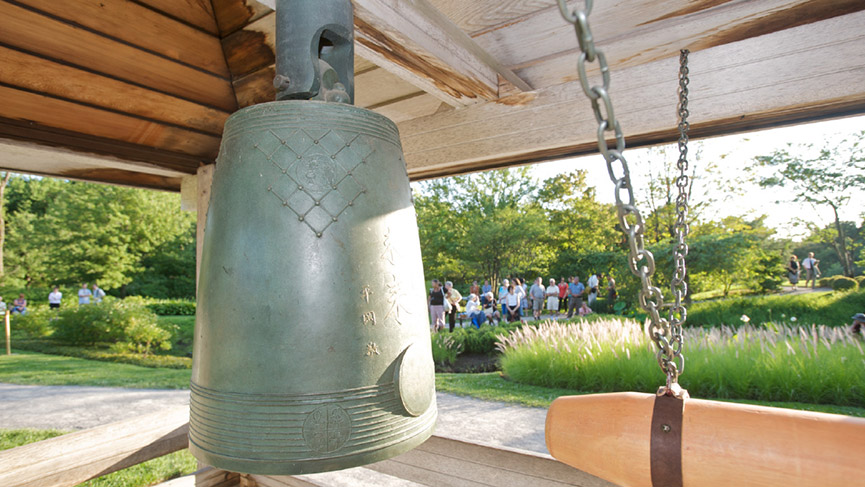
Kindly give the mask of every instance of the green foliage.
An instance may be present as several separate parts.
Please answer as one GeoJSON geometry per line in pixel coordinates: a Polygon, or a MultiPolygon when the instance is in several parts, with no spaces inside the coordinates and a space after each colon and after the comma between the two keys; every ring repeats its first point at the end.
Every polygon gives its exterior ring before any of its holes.
{"type": "Polygon", "coordinates": [[[443,333],[431,333],[432,353],[434,362],[440,366],[449,366],[454,364],[458,355],[462,352],[463,345],[449,334],[443,333]]]}
{"type": "MultiPolygon", "coordinates": [[[[503,377],[500,372],[487,373],[460,374],[446,373],[436,373],[436,390],[453,394],[473,397],[489,401],[495,401],[513,403],[531,407],[548,408],[553,400],[561,396],[580,394],[577,390],[535,386],[518,383],[503,377]]],[[[723,399],[726,401],[767,406],[829,413],[860,417],[865,417],[865,409],[856,407],[784,401],[764,401],[723,399]]]]}
{"type": "Polygon", "coordinates": [[[188,299],[159,299],[145,298],[143,301],[149,309],[158,315],[163,316],[195,316],[196,312],[196,301],[188,299]]]}
{"type": "Polygon", "coordinates": [[[47,385],[82,385],[131,388],[168,389],[185,389],[189,387],[190,369],[179,369],[144,367],[121,363],[114,363],[70,357],[50,355],[28,352],[21,352],[14,348],[12,356],[0,356],[0,382],[20,384],[47,385]]]}
{"type": "Polygon", "coordinates": [[[14,331],[20,332],[29,337],[34,338],[41,338],[49,335],[51,331],[50,324],[50,320],[57,317],[56,312],[46,307],[42,306],[29,308],[27,314],[12,314],[10,326],[14,331]]]}
{"type": "MultiPolygon", "coordinates": [[[[865,407],[865,368],[850,366],[865,361],[865,353],[857,338],[847,328],[774,326],[770,328],[743,327],[739,328],[685,329],[688,366],[680,381],[693,397],[749,399],[768,401],[792,401],[865,407]]],[[[551,323],[521,328],[502,340],[503,355],[501,361],[504,374],[516,381],[539,386],[566,388],[587,392],[605,392],[626,390],[651,391],[663,382],[663,373],[658,369],[654,348],[637,322],[599,321],[594,323],[563,325],[551,323]]]]}
{"type": "MultiPolygon", "coordinates": [[[[177,283],[162,282],[161,287],[168,289],[162,296],[189,297],[194,290],[194,214],[180,211],[179,195],[167,193],[114,186],[22,176],[11,179],[6,193],[7,233],[5,245],[6,285],[40,289],[38,295],[47,296],[44,290],[52,285],[71,286],[83,282],[97,282],[110,293],[123,294],[123,286],[149,275],[174,279],[177,283]]],[[[74,295],[65,293],[67,304],[74,295]]]]}
{"type": "Polygon", "coordinates": [[[497,335],[516,329],[519,325],[515,323],[503,323],[499,326],[492,326],[488,324],[484,324],[479,328],[472,327],[455,329],[451,334],[457,342],[461,344],[465,353],[478,354],[490,354],[495,352],[495,345],[498,340],[497,335]]]}
{"type": "Polygon", "coordinates": [[[767,293],[779,290],[782,284],[785,280],[785,270],[784,261],[779,253],[771,254],[758,249],[755,253],[751,270],[754,287],[763,293],[767,293]]]}
{"type": "Polygon", "coordinates": [[[842,290],[853,290],[858,289],[859,285],[855,279],[849,277],[841,276],[837,276],[832,283],[832,288],[837,291],[842,290]]]}
{"type": "Polygon", "coordinates": [[[846,292],[834,292],[731,298],[699,302],[689,306],[687,322],[688,326],[712,326],[729,325],[734,326],[740,324],[742,315],[748,316],[751,323],[756,324],[775,321],[780,322],[792,322],[807,325],[813,324],[835,326],[849,324],[850,317],[865,309],[865,290],[846,292]]]}
{"type": "Polygon", "coordinates": [[[776,187],[785,188],[788,192],[790,200],[809,203],[831,208],[835,215],[834,231],[826,232],[824,241],[831,244],[835,250],[844,275],[853,277],[854,273],[854,259],[850,251],[850,239],[839,218],[838,210],[846,205],[854,192],[865,189],[865,132],[860,132],[847,139],[825,141],[823,147],[817,148],[811,145],[801,146],[793,153],[785,149],[775,151],[771,154],[755,157],[756,166],[769,169],[759,177],[760,186],[769,188],[776,187]]]}
{"type": "Polygon", "coordinates": [[[103,303],[61,309],[57,314],[57,319],[50,321],[54,331],[52,339],[65,343],[78,345],[85,344],[93,345],[99,342],[121,343],[126,350],[147,354],[155,347],[165,350],[170,349],[171,334],[157,325],[157,316],[146,307],[141,301],[130,298],[125,300],[106,299],[103,303]]]}
{"type": "Polygon", "coordinates": [[[865,282],[865,275],[861,275],[863,276],[857,276],[854,278],[861,288],[862,286],[863,288],[862,283],[865,282]]]}

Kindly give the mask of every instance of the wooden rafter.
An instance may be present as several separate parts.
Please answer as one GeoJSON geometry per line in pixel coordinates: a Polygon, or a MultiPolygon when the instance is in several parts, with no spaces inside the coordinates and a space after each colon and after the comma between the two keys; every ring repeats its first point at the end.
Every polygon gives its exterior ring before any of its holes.
{"type": "MultiPolygon", "coordinates": [[[[865,12],[858,12],[692,53],[690,58],[691,134],[695,137],[718,135],[865,111],[865,38],[861,26],[865,21],[865,12]]],[[[403,122],[399,126],[410,177],[417,180],[557,157],[596,152],[596,122],[578,82],[573,81],[545,89],[506,98],[499,101],[436,114],[403,122]]],[[[631,146],[675,140],[675,123],[677,58],[669,58],[612,72],[611,94],[618,118],[631,146]]]]}

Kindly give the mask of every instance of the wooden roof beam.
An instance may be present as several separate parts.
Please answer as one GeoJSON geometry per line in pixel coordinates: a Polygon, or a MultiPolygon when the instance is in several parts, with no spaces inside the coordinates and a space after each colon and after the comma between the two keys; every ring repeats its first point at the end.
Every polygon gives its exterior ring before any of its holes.
{"type": "MultiPolygon", "coordinates": [[[[865,10],[695,52],[690,55],[690,116],[692,137],[707,137],[829,117],[865,113],[865,36],[861,28],[865,21],[865,10]]],[[[413,180],[444,176],[573,155],[596,153],[597,124],[578,82],[574,81],[533,92],[520,94],[458,110],[442,112],[398,123],[409,175],[413,180]]],[[[620,122],[630,146],[676,141],[676,119],[678,56],[621,69],[612,68],[611,96],[620,122]]]]}
{"type": "MultiPolygon", "coordinates": [[[[356,51],[359,55],[452,106],[459,107],[499,99],[499,76],[520,91],[531,91],[531,87],[482,48],[470,37],[426,0],[413,0],[409,2],[395,2],[384,0],[352,0],[354,6],[356,51]]],[[[259,0],[262,4],[274,9],[276,0],[259,0]]],[[[267,22],[274,21],[271,15],[267,22]]]]}

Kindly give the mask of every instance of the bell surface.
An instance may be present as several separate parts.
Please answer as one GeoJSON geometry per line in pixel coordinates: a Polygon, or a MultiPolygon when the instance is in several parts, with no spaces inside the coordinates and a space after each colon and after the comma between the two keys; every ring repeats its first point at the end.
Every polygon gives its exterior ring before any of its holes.
{"type": "Polygon", "coordinates": [[[230,471],[275,475],[301,474],[353,467],[386,459],[412,449],[430,437],[437,417],[425,287],[416,219],[397,129],[392,121],[371,111],[345,104],[301,100],[264,103],[241,109],[227,120],[213,180],[201,261],[190,399],[190,450],[201,462],[230,471]]]}

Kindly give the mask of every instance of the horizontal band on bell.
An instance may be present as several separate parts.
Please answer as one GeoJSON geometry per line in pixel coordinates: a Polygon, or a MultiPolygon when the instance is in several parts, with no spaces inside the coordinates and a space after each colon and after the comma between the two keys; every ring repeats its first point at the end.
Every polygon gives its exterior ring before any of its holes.
{"type": "Polygon", "coordinates": [[[435,403],[420,417],[412,417],[405,412],[396,394],[393,383],[330,393],[300,394],[249,394],[215,391],[193,384],[191,389],[190,441],[199,449],[216,455],[244,460],[272,462],[335,458],[360,454],[394,444],[430,430],[436,419],[435,403]]]}

